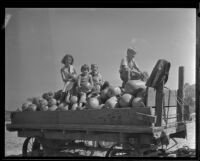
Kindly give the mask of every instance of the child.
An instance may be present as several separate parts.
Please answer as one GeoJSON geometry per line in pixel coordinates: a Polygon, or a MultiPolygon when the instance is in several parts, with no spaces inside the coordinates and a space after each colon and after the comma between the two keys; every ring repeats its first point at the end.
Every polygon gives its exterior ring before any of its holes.
{"type": "Polygon", "coordinates": [[[94,86],[92,90],[94,93],[100,93],[101,88],[103,84],[103,80],[102,76],[99,72],[98,70],[98,66],[95,64],[91,64],[91,73],[90,73],[92,77],[94,86]]]}
{"type": "Polygon", "coordinates": [[[93,82],[92,77],[89,73],[89,66],[85,64],[81,67],[81,73],[78,77],[78,83],[77,81],[79,94],[80,97],[78,106],[81,107],[82,107],[83,103],[86,103],[86,97],[89,92],[91,92],[91,90],[93,87],[93,82]]]}
{"type": "Polygon", "coordinates": [[[64,67],[61,68],[61,73],[62,79],[64,83],[64,86],[62,91],[62,93],[63,91],[61,100],[62,102],[65,97],[67,98],[65,99],[68,104],[69,102],[70,93],[72,92],[74,85],[77,76],[76,71],[73,65],[74,61],[73,57],[71,56],[73,55],[66,54],[63,58],[61,62],[63,65],[64,63],[64,67]]]}

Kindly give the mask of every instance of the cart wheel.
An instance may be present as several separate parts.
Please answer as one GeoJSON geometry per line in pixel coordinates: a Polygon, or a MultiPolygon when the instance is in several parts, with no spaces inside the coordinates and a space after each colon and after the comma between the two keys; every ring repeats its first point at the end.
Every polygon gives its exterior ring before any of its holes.
{"type": "Polygon", "coordinates": [[[136,151],[132,149],[130,145],[130,148],[128,148],[124,149],[122,145],[121,147],[121,145],[117,143],[118,144],[113,145],[107,152],[105,156],[106,157],[124,157],[137,156],[136,152],[134,152],[136,151]]]}
{"type": "Polygon", "coordinates": [[[33,137],[30,137],[26,138],[26,139],[23,144],[22,152],[22,156],[28,157],[31,156],[42,156],[43,154],[43,148],[41,144],[38,139],[38,138],[33,137]]]}

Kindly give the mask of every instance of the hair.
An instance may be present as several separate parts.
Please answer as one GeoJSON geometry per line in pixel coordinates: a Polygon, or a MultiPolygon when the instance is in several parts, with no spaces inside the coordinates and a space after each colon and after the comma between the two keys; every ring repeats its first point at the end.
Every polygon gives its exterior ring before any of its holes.
{"type": "Polygon", "coordinates": [[[98,68],[97,64],[91,64],[91,68],[96,67],[98,68]]]}
{"type": "Polygon", "coordinates": [[[70,57],[72,60],[73,61],[69,64],[73,65],[74,61],[74,59],[72,55],[68,54],[67,54],[62,58],[61,63],[64,64],[65,64],[66,59],[68,59],[70,57]]]}
{"type": "Polygon", "coordinates": [[[82,64],[81,71],[85,70],[85,69],[89,71],[89,66],[86,64],[84,64],[83,66],[82,64]]]}

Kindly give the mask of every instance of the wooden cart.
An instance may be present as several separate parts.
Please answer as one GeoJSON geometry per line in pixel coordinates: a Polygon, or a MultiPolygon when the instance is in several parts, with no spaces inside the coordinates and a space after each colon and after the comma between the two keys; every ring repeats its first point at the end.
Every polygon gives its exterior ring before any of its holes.
{"type": "MultiPolygon", "coordinates": [[[[58,154],[68,154],[62,156],[71,156],[72,152],[82,149],[85,151],[90,151],[92,156],[94,151],[100,151],[105,152],[105,157],[114,156],[148,157],[151,156],[159,156],[159,150],[169,143],[169,138],[178,137],[186,138],[186,127],[181,115],[182,115],[181,111],[184,106],[177,106],[175,95],[172,91],[163,88],[155,90],[148,87],[147,94],[148,92],[147,98],[146,107],[107,109],[102,109],[98,110],[94,109],[74,111],[50,111],[44,112],[40,111],[32,112],[11,112],[11,123],[7,125],[7,131],[17,131],[19,137],[25,137],[26,139],[23,145],[22,152],[23,156],[58,156],[58,154]],[[93,141],[92,144],[88,144],[88,141],[93,141]]],[[[179,95],[181,88],[178,91],[179,95]]]]}

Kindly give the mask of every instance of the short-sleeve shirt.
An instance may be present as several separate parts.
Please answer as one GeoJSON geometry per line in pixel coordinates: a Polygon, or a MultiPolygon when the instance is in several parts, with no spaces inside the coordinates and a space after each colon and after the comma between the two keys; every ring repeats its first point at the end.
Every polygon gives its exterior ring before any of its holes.
{"type": "Polygon", "coordinates": [[[80,82],[80,86],[82,86],[86,84],[88,82],[89,82],[91,76],[89,74],[85,76],[84,76],[80,74],[79,76],[81,80],[80,82]]]}
{"type": "Polygon", "coordinates": [[[75,70],[74,66],[70,65],[69,66],[68,68],[64,67],[61,69],[63,69],[62,72],[63,73],[65,77],[68,81],[73,80],[73,78],[69,77],[69,74],[76,74],[76,70],[75,70]]]}
{"type": "Polygon", "coordinates": [[[123,65],[124,66],[128,67],[131,71],[135,71],[134,70],[138,71],[138,64],[137,66],[136,62],[134,58],[129,62],[128,63],[128,58],[126,57],[122,59],[121,62],[120,67],[120,71],[124,70],[123,69],[123,65]]]}
{"type": "Polygon", "coordinates": [[[103,79],[101,74],[99,73],[97,74],[93,74],[91,71],[90,75],[91,74],[93,80],[94,86],[98,85],[102,85],[103,83],[103,79]]]}
{"type": "Polygon", "coordinates": [[[91,90],[87,90],[84,88],[85,84],[89,82],[90,84],[90,81],[91,75],[89,74],[85,76],[84,77],[81,73],[78,77],[79,80],[80,78],[80,84],[81,88],[79,89],[81,93],[82,92],[86,92],[86,93],[90,91],[91,90]]]}

